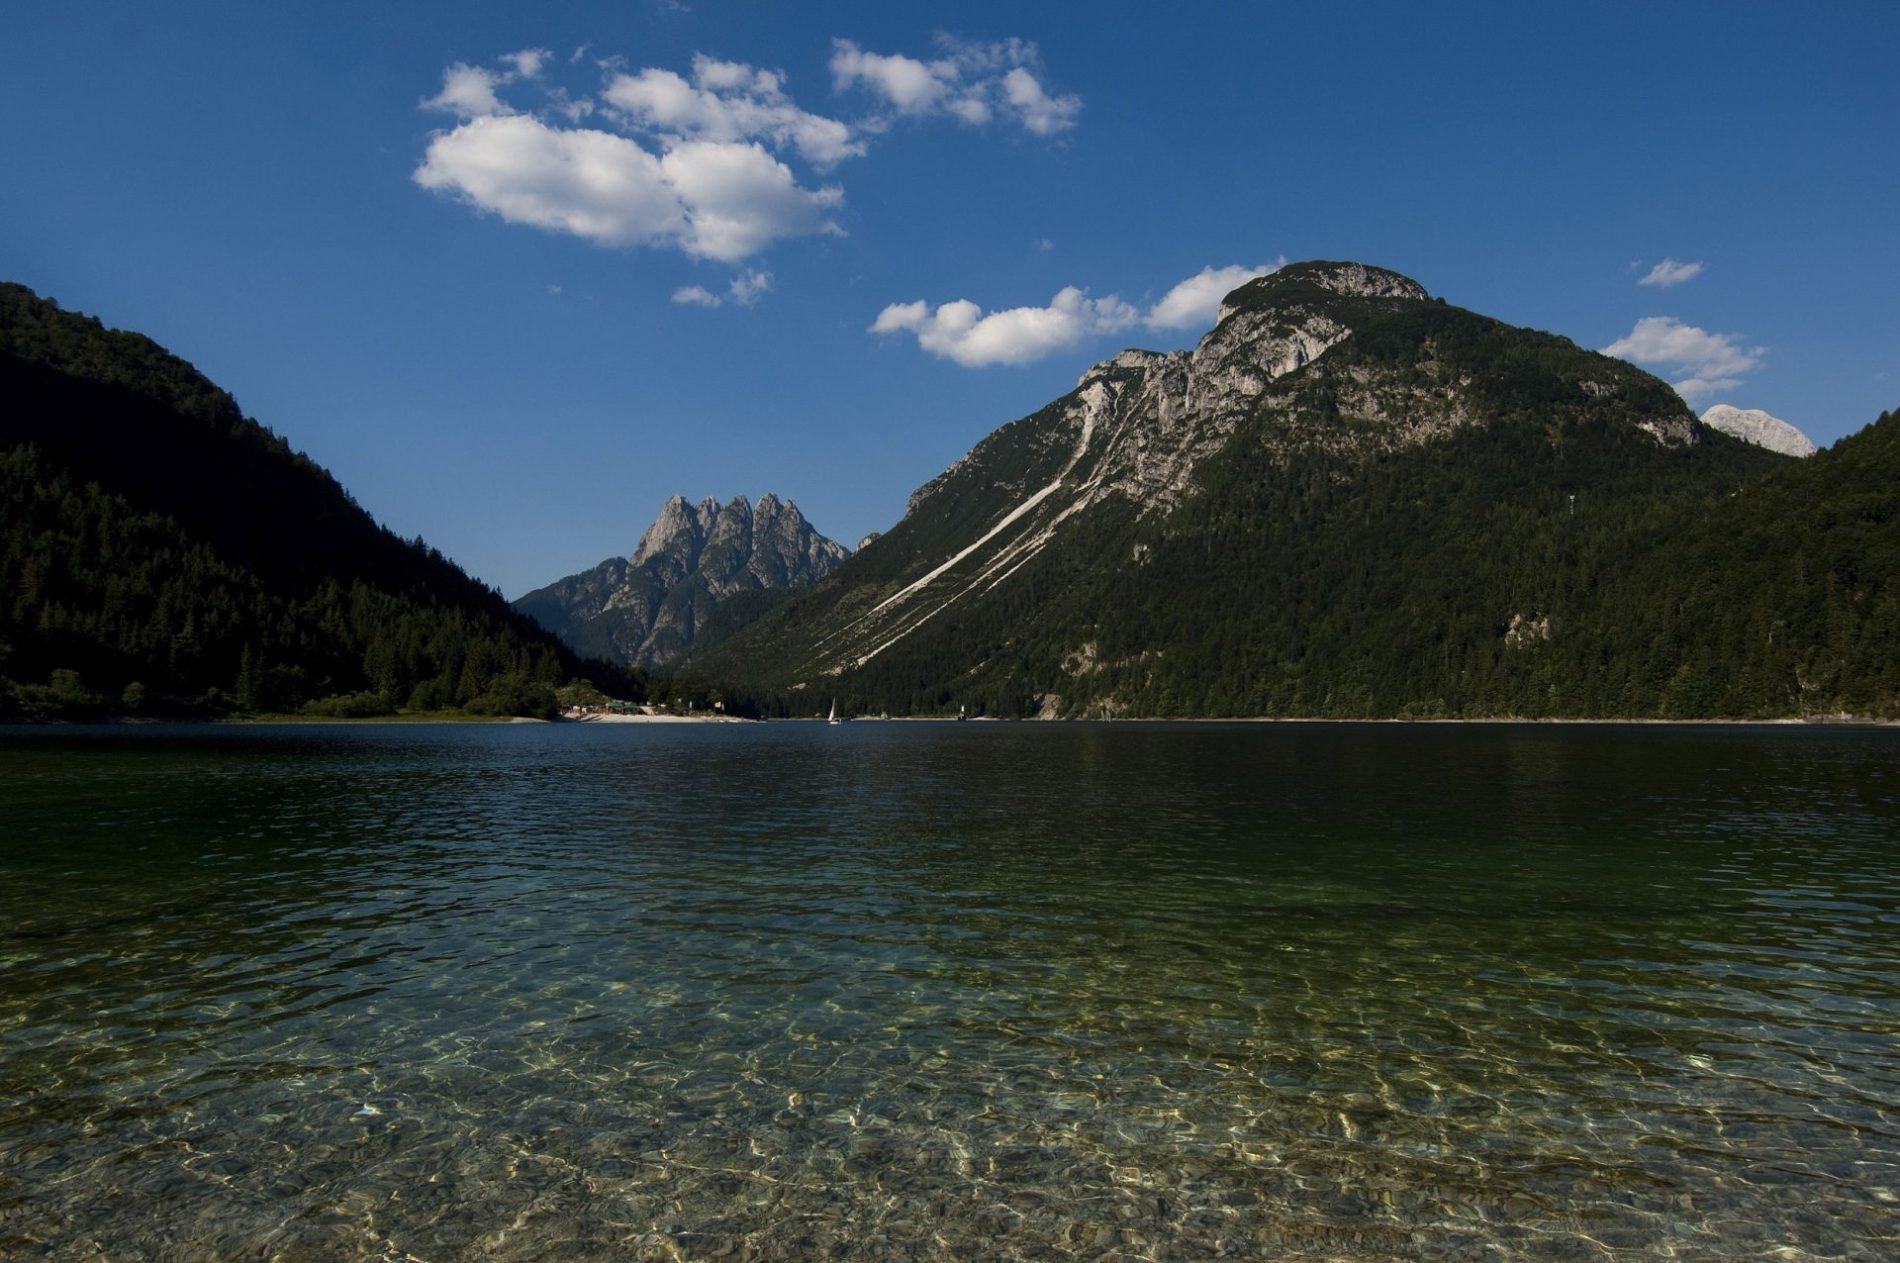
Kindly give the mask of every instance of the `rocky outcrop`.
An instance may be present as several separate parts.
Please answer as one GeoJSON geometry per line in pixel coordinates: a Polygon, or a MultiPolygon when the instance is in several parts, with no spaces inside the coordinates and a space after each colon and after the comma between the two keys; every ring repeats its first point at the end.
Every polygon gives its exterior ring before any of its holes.
{"type": "Polygon", "coordinates": [[[1727,404],[1717,404],[1708,409],[1701,417],[1703,423],[1713,429],[1783,455],[1805,457],[1813,455],[1818,448],[1799,428],[1762,410],[1737,408],[1727,404]]]}
{"type": "Polygon", "coordinates": [[[780,500],[768,491],[753,505],[742,495],[722,506],[711,497],[691,505],[682,495],[669,499],[639,542],[630,560],[631,568],[647,568],[676,582],[697,574],[717,600],[737,591],[804,586],[828,573],[849,554],[845,548],[815,531],[793,502],[780,500]]]}
{"type": "Polygon", "coordinates": [[[578,651],[649,669],[673,660],[691,646],[714,608],[738,593],[803,588],[827,575],[849,555],[847,549],[815,531],[793,502],[766,493],[753,505],[742,495],[723,505],[710,497],[694,504],[679,495],[667,500],[629,558],[610,558],[594,568],[533,591],[513,603],[578,651]]]}
{"type": "MultiPolygon", "coordinates": [[[[1157,352],[1129,348],[1083,373],[1073,394],[1057,404],[1078,443],[1096,448],[1099,462],[1088,481],[1087,496],[1124,495],[1148,513],[1171,510],[1192,488],[1192,470],[1226,443],[1239,422],[1255,409],[1272,384],[1314,362],[1352,335],[1337,298],[1424,303],[1431,297],[1423,287],[1398,273],[1357,263],[1298,264],[1244,285],[1223,302],[1218,322],[1193,351],[1157,352]]],[[[913,495],[906,510],[914,513],[934,492],[958,478],[988,445],[1016,429],[1007,427],[913,495]]],[[[1372,406],[1380,421],[1412,418],[1416,408],[1372,406]]]]}

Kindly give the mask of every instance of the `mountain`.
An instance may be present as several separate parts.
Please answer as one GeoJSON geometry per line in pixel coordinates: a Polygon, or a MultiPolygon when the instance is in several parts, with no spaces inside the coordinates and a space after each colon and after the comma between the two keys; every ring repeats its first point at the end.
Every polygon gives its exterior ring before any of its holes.
{"type": "Polygon", "coordinates": [[[21,285],[0,286],[0,590],[0,712],[96,711],[118,707],[289,710],[309,703],[358,712],[403,706],[546,711],[555,685],[592,668],[422,541],[405,541],[374,522],[324,469],[241,411],[231,396],[149,339],[61,309],[21,285]]]}
{"type": "Polygon", "coordinates": [[[849,555],[847,549],[818,533],[793,503],[766,492],[754,507],[743,495],[722,506],[710,497],[695,505],[678,495],[668,500],[629,558],[611,558],[594,567],[524,595],[513,606],[581,653],[648,669],[675,659],[697,641],[724,634],[769,607],[777,593],[809,585],[833,571],[849,555]]]}
{"type": "Polygon", "coordinates": [[[1758,409],[1741,409],[1725,404],[1717,404],[1702,413],[1702,421],[1711,428],[1774,452],[1797,457],[1812,456],[1817,449],[1808,436],[1795,426],[1758,409]]]}
{"type": "MultiPolygon", "coordinates": [[[[1629,364],[1435,300],[1409,277],[1363,264],[1316,262],[1286,267],[1230,293],[1213,328],[1192,352],[1126,351],[1086,372],[1073,392],[998,430],[913,496],[903,520],[833,574],[682,665],[683,672],[745,688],[771,710],[803,714],[834,695],[857,711],[1066,715],[1527,716],[1774,715],[1844,709],[1893,713],[1894,668],[1866,656],[1866,646],[1891,643],[1896,578],[1885,561],[1818,584],[1832,541],[1782,489],[1798,463],[1713,431],[1663,382],[1629,364]],[[1746,556],[1709,549],[1712,529],[1770,501],[1782,517],[1748,526],[1811,541],[1816,552],[1746,556]],[[1806,577],[1769,578],[1768,565],[1800,560],[1806,577]]],[[[1872,460],[1873,441],[1847,445],[1840,467],[1872,460]]]]}

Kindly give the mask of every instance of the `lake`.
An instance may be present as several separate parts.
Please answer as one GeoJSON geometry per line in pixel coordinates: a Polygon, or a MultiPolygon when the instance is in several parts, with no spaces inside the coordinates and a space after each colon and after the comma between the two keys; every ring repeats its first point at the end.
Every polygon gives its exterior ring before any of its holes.
{"type": "Polygon", "coordinates": [[[721,726],[160,727],[0,731],[0,1257],[33,1259],[552,1260],[717,1258],[1872,1259],[1900,1256],[1900,731],[1829,728],[858,723],[721,726]]]}

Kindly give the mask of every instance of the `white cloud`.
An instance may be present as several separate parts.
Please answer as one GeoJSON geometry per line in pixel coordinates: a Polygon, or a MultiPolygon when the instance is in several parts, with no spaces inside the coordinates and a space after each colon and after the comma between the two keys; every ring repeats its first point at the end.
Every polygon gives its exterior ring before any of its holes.
{"type": "Polygon", "coordinates": [[[560,87],[547,88],[548,109],[565,117],[571,122],[578,122],[592,114],[596,109],[594,101],[588,98],[571,98],[565,89],[560,87]]]}
{"type": "Polygon", "coordinates": [[[1052,135],[1073,127],[1081,108],[1080,96],[1049,97],[1033,73],[1020,67],[1009,70],[1003,80],[1006,98],[1028,130],[1038,135],[1052,135]]]}
{"type": "Polygon", "coordinates": [[[1286,263],[1284,258],[1268,265],[1208,267],[1174,286],[1144,313],[1115,294],[1092,300],[1079,287],[1064,287],[1046,307],[1022,307],[988,313],[969,299],[947,302],[933,309],[923,301],[887,305],[870,328],[876,334],[913,333],[921,349],[968,367],[1027,363],[1073,347],[1089,337],[1126,330],[1139,324],[1158,331],[1212,326],[1223,298],[1249,280],[1275,272],[1286,263]]]}
{"type": "Polygon", "coordinates": [[[1073,127],[1083,105],[1078,95],[1051,96],[1038,77],[1039,55],[1034,43],[1018,39],[975,44],[939,36],[940,55],[927,61],[905,55],[868,52],[849,39],[836,39],[830,64],[835,92],[862,89],[897,114],[917,117],[946,114],[972,125],[985,125],[1000,115],[1014,121],[1035,135],[1052,136],[1073,127]]]}
{"type": "Polygon", "coordinates": [[[665,178],[687,207],[687,226],[680,239],[689,254],[733,263],[751,255],[777,238],[840,231],[824,215],[842,201],[842,191],[834,187],[809,190],[798,185],[792,172],[758,145],[690,142],[671,150],[659,162],[665,178]]]}
{"type": "Polygon", "coordinates": [[[453,195],[511,222],[568,233],[604,246],[675,245],[696,256],[736,263],[777,238],[836,230],[824,214],[842,198],[837,189],[802,189],[787,168],[756,145],[688,144],[657,158],[631,139],[599,130],[555,128],[527,115],[478,117],[434,138],[413,177],[420,186],[453,195]]]}
{"type": "Polygon", "coordinates": [[[669,70],[648,67],[637,74],[616,74],[602,93],[603,104],[628,126],[654,134],[667,146],[694,140],[728,143],[763,139],[778,147],[793,147],[804,160],[824,169],[866,151],[845,123],[799,109],[784,92],[782,77],[775,72],[698,55],[694,58],[692,82],[669,70]]]}
{"type": "Polygon", "coordinates": [[[992,107],[979,95],[967,95],[949,102],[947,108],[949,112],[968,125],[981,126],[990,122],[993,116],[992,107]]]}
{"type": "Polygon", "coordinates": [[[1639,320],[1628,335],[1603,348],[1603,353],[1647,366],[1655,366],[1687,376],[1671,383],[1681,396],[1692,403],[1711,394],[1736,388],[1747,374],[1758,368],[1767,350],[1763,347],[1746,347],[1732,334],[1711,333],[1669,317],[1648,317],[1639,320]]]}
{"type": "Polygon", "coordinates": [[[532,79],[539,76],[543,67],[552,54],[546,49],[526,49],[505,55],[499,59],[512,65],[516,76],[532,79]]]}
{"type": "Polygon", "coordinates": [[[1224,297],[1250,280],[1277,271],[1286,261],[1282,259],[1274,263],[1250,267],[1235,265],[1219,268],[1210,266],[1174,286],[1145,315],[1144,322],[1149,328],[1159,330],[1209,327],[1214,324],[1224,297]]]}
{"type": "Polygon", "coordinates": [[[1703,271],[1704,265],[1701,261],[1683,263],[1671,258],[1665,258],[1638,281],[1638,285],[1668,288],[1692,280],[1703,271]]]}
{"type": "Polygon", "coordinates": [[[901,54],[881,54],[865,52],[851,40],[834,39],[834,53],[830,63],[835,92],[843,92],[860,83],[904,114],[926,114],[942,100],[957,75],[954,63],[940,63],[935,67],[901,54]]]}
{"type": "Polygon", "coordinates": [[[610,78],[599,102],[539,81],[553,58],[545,49],[525,49],[500,57],[501,70],[457,64],[445,71],[442,91],[422,105],[457,115],[460,125],[432,136],[414,181],[513,222],[574,235],[601,245],[676,247],[694,256],[736,263],[779,238],[839,231],[827,213],[842,202],[841,189],[805,186],[765,144],[790,151],[823,168],[864,150],[845,124],[800,110],[784,93],[782,75],[745,64],[696,56],[691,83],[671,71],[650,69],[633,76],[602,62],[610,78]],[[498,91],[512,84],[531,84],[540,108],[519,112],[498,91]],[[606,122],[639,136],[575,125],[598,111],[606,122]]]}
{"type": "Polygon", "coordinates": [[[773,277],[769,271],[747,270],[732,280],[728,288],[732,301],[742,306],[751,306],[757,303],[762,295],[772,289],[773,277]]]}
{"type": "Polygon", "coordinates": [[[450,113],[465,119],[516,113],[497,96],[496,89],[522,79],[536,79],[550,55],[546,50],[526,49],[502,56],[499,60],[511,66],[511,70],[500,72],[457,62],[444,71],[443,88],[437,95],[422,102],[423,108],[450,113]]]}
{"type": "Polygon", "coordinates": [[[413,177],[420,186],[457,196],[508,221],[572,234],[605,246],[666,243],[681,238],[687,230],[685,206],[665,176],[658,159],[627,138],[596,130],[552,128],[532,117],[517,115],[478,117],[434,138],[413,177]]]}
{"type": "MultiPolygon", "coordinates": [[[[755,305],[763,294],[772,289],[773,277],[769,271],[747,270],[735,277],[728,285],[730,300],[737,305],[747,307],[755,305]]],[[[726,300],[700,285],[681,287],[672,294],[671,301],[677,304],[698,306],[709,309],[721,307],[726,300]]]]}
{"type": "Polygon", "coordinates": [[[465,119],[514,113],[497,95],[494,89],[509,81],[509,75],[456,62],[444,72],[443,87],[437,95],[422,102],[423,108],[451,113],[465,119]]]}
{"type": "MultiPolygon", "coordinates": [[[[831,71],[840,89],[860,84],[890,108],[853,124],[802,109],[790,98],[782,72],[700,54],[693,58],[690,77],[659,67],[630,71],[621,58],[591,59],[605,79],[600,91],[575,95],[547,78],[560,62],[547,49],[527,48],[503,55],[488,67],[456,63],[445,69],[441,90],[421,106],[455,116],[455,126],[434,133],[412,177],[417,183],[515,223],[570,234],[609,248],[636,245],[678,249],[696,257],[738,264],[780,238],[841,232],[830,213],[844,201],[841,188],[802,181],[789,162],[822,172],[866,152],[866,139],[889,128],[892,113],[947,114],[975,122],[1008,117],[1044,136],[1072,126],[1081,101],[1047,94],[1036,75],[1037,49],[1023,40],[971,45],[941,39],[942,54],[931,60],[866,52],[845,40],[836,42],[831,71]]],[[[591,60],[583,45],[566,60],[570,66],[591,60]]],[[[750,303],[763,291],[734,292],[730,301],[750,303]]]]}
{"type": "Polygon", "coordinates": [[[1026,363],[1075,346],[1087,336],[1129,328],[1140,319],[1136,309],[1116,296],[1090,300],[1080,288],[1068,287],[1058,292],[1048,306],[1015,308],[986,314],[974,303],[962,299],[940,305],[933,312],[925,301],[888,305],[870,328],[876,334],[912,332],[923,350],[967,367],[1026,363]]]}

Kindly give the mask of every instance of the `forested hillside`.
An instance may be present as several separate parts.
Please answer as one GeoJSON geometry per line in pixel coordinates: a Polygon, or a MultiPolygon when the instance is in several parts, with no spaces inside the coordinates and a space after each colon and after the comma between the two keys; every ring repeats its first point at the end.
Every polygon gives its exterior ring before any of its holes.
{"type": "Polygon", "coordinates": [[[770,711],[807,714],[837,698],[857,712],[1156,716],[1750,718],[1837,715],[1900,717],[1900,422],[1888,417],[1808,462],[1772,453],[1702,427],[1666,384],[1627,364],[1430,299],[1402,277],[1357,265],[1302,264],[1230,295],[1219,326],[1192,356],[1129,352],[1092,370],[1075,393],[997,432],[918,495],[906,520],[809,592],[797,594],[688,668],[753,692],[770,711]],[[1153,475],[1176,452],[1177,473],[1153,475]]]}
{"type": "Polygon", "coordinates": [[[307,707],[348,714],[462,706],[497,712],[546,712],[556,686],[585,673],[624,692],[639,682],[598,664],[587,667],[488,588],[419,541],[404,541],[373,521],[323,469],[243,413],[229,395],[148,339],[62,310],[19,285],[0,285],[0,611],[0,710],[29,714],[124,710],[279,711],[307,707]]]}

